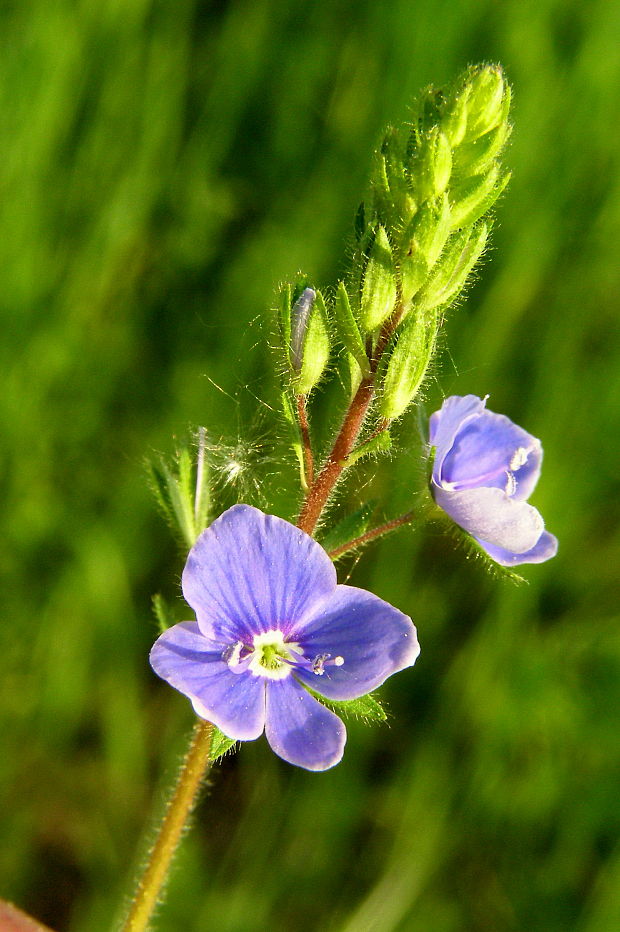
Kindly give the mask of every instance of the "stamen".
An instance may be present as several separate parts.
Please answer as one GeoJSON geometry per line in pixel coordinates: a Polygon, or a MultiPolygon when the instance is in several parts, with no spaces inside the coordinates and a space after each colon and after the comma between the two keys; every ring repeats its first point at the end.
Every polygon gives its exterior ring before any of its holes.
{"type": "Polygon", "coordinates": [[[226,647],[222,654],[222,659],[231,667],[237,666],[240,662],[241,658],[241,653],[243,646],[243,642],[239,640],[232,645],[226,647]]]}
{"type": "Polygon", "coordinates": [[[530,451],[524,447],[519,447],[512,456],[509,466],[511,472],[517,471],[520,468],[527,463],[530,451]]]}
{"type": "Polygon", "coordinates": [[[332,659],[330,653],[323,653],[316,656],[312,662],[311,667],[313,673],[320,676],[324,675],[326,665],[342,666],[344,663],[344,658],[339,655],[332,659]]]}
{"type": "Polygon", "coordinates": [[[507,479],[505,489],[506,494],[510,497],[514,496],[517,488],[517,480],[512,472],[508,471],[507,474],[507,479]]]}

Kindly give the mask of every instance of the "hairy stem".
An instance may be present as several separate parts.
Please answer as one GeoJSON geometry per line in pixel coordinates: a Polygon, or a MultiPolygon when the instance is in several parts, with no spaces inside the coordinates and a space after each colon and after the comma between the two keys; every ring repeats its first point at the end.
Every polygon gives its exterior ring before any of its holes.
{"type": "Polygon", "coordinates": [[[364,534],[328,552],[329,557],[334,560],[348,551],[352,550],[392,531],[412,521],[414,517],[414,511],[408,513],[370,530],[364,534]]]}
{"type": "Polygon", "coordinates": [[[144,932],[148,927],[150,918],[160,899],[173,858],[197,799],[203,780],[208,769],[213,729],[211,722],[200,720],[195,727],[189,748],[178,776],[176,784],[154,844],[148,856],[146,865],[138,883],[127,917],[121,927],[121,932],[144,932]]]}
{"type": "Polygon", "coordinates": [[[361,381],[356,393],[345,414],[342,425],[324,465],[315,480],[310,486],[300,512],[297,524],[302,530],[311,535],[314,531],[329,498],[342,474],[347,459],[354,447],[374,396],[376,376],[380,361],[396,328],[402,317],[404,307],[399,303],[391,317],[383,326],[373,352],[369,347],[370,374],[361,381]]]}

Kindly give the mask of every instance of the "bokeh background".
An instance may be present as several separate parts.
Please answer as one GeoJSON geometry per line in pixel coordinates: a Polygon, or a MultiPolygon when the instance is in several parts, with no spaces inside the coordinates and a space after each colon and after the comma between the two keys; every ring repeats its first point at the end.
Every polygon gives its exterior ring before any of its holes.
{"type": "MultiPolygon", "coordinates": [[[[345,761],[322,776],[295,770],[275,758],[261,739],[219,765],[181,853],[157,927],[162,932],[310,932],[615,932],[620,926],[620,748],[619,489],[620,105],[620,5],[606,0],[391,0],[218,0],[30,0],[4,3],[0,11],[0,239],[2,512],[0,656],[0,892],[60,932],[106,931],[128,889],[143,826],[177,764],[193,719],[187,702],[152,676],[145,657],[157,632],[149,601],[155,590],[177,601],[183,556],[161,521],[146,486],[144,460],[152,451],[170,452],[189,426],[206,425],[214,442],[249,437],[255,448],[237,450],[245,481],[225,495],[267,500],[284,516],[295,509],[283,496],[268,407],[278,396],[263,322],[277,283],[305,269],[315,284],[329,287],[344,270],[347,237],[381,126],[403,116],[418,88],[448,81],[470,62],[500,61],[515,89],[514,136],[506,158],[515,175],[498,208],[492,249],[466,301],[448,320],[444,351],[425,392],[429,411],[450,393],[491,393],[490,404],[543,439],[546,459],[535,502],[562,543],[555,561],[523,570],[529,584],[518,587],[491,577],[436,530],[399,532],[341,571],[414,616],[423,648],[417,667],[388,683],[389,728],[351,724],[345,761]]],[[[385,491],[403,499],[421,480],[417,452],[398,458],[385,491]]]]}

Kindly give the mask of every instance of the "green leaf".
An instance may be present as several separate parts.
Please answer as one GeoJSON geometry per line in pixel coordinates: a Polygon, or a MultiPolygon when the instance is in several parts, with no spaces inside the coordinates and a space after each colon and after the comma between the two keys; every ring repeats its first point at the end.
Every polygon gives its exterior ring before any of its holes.
{"type": "Polygon", "coordinates": [[[389,451],[392,445],[391,437],[388,430],[384,430],[379,434],[361,445],[350,453],[345,462],[345,468],[348,468],[364,456],[376,453],[381,453],[389,451]]]}
{"type": "Polygon", "coordinates": [[[315,691],[306,686],[309,692],[322,704],[344,718],[354,718],[363,720],[366,724],[386,722],[388,717],[381,703],[374,694],[370,693],[356,699],[343,701],[337,701],[325,698],[315,691]]]}
{"type": "Polygon", "coordinates": [[[162,633],[177,623],[177,619],[175,618],[171,608],[167,602],[161,594],[157,593],[152,596],[152,605],[155,616],[157,620],[159,631],[162,633]]]}
{"type": "Polygon", "coordinates": [[[329,552],[336,549],[349,541],[358,537],[365,533],[369,526],[371,518],[376,506],[376,502],[371,501],[366,503],[354,512],[348,515],[335,525],[320,541],[325,550],[329,552]]]}
{"type": "Polygon", "coordinates": [[[369,364],[359,327],[351,309],[349,298],[345,285],[341,280],[338,287],[335,303],[335,317],[339,335],[345,347],[354,358],[360,369],[362,377],[368,376],[369,370],[369,364]]]}
{"type": "Polygon", "coordinates": [[[170,525],[181,534],[182,539],[189,547],[193,546],[197,537],[194,514],[194,493],[192,477],[192,462],[190,452],[184,447],[177,453],[174,469],[168,466],[163,457],[149,463],[149,468],[151,483],[156,499],[170,525]]]}
{"type": "Polygon", "coordinates": [[[209,760],[214,763],[223,756],[237,743],[237,739],[232,739],[225,735],[214,725],[213,730],[209,755],[209,760]]]}

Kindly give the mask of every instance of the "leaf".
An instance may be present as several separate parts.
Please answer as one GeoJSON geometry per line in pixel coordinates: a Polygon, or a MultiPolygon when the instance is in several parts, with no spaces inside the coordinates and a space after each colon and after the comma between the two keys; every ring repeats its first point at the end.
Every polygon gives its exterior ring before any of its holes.
{"type": "Polygon", "coordinates": [[[159,628],[161,634],[177,622],[169,605],[165,599],[160,593],[155,593],[152,598],[152,606],[159,628]]]}
{"type": "Polygon", "coordinates": [[[392,441],[389,431],[386,429],[376,436],[361,445],[356,449],[352,451],[345,461],[345,468],[348,468],[360,459],[367,455],[386,452],[390,450],[392,445],[392,441]]]}
{"type": "Polygon", "coordinates": [[[335,316],[338,329],[338,334],[346,348],[356,361],[364,378],[369,374],[369,364],[359,327],[351,309],[349,298],[345,285],[341,280],[338,286],[335,304],[335,316]]]}
{"type": "Polygon", "coordinates": [[[388,717],[381,703],[373,692],[352,700],[338,701],[326,698],[306,686],[309,692],[323,705],[330,709],[343,718],[356,718],[367,723],[386,722],[388,717]]]}
{"type": "Polygon", "coordinates": [[[222,732],[214,725],[213,730],[209,755],[209,760],[214,763],[223,756],[237,743],[237,739],[231,739],[222,732]]]}
{"type": "Polygon", "coordinates": [[[370,523],[371,518],[376,506],[376,501],[370,501],[362,506],[354,512],[348,515],[332,528],[321,541],[321,544],[328,552],[336,549],[347,542],[360,536],[366,532],[370,523]]]}

